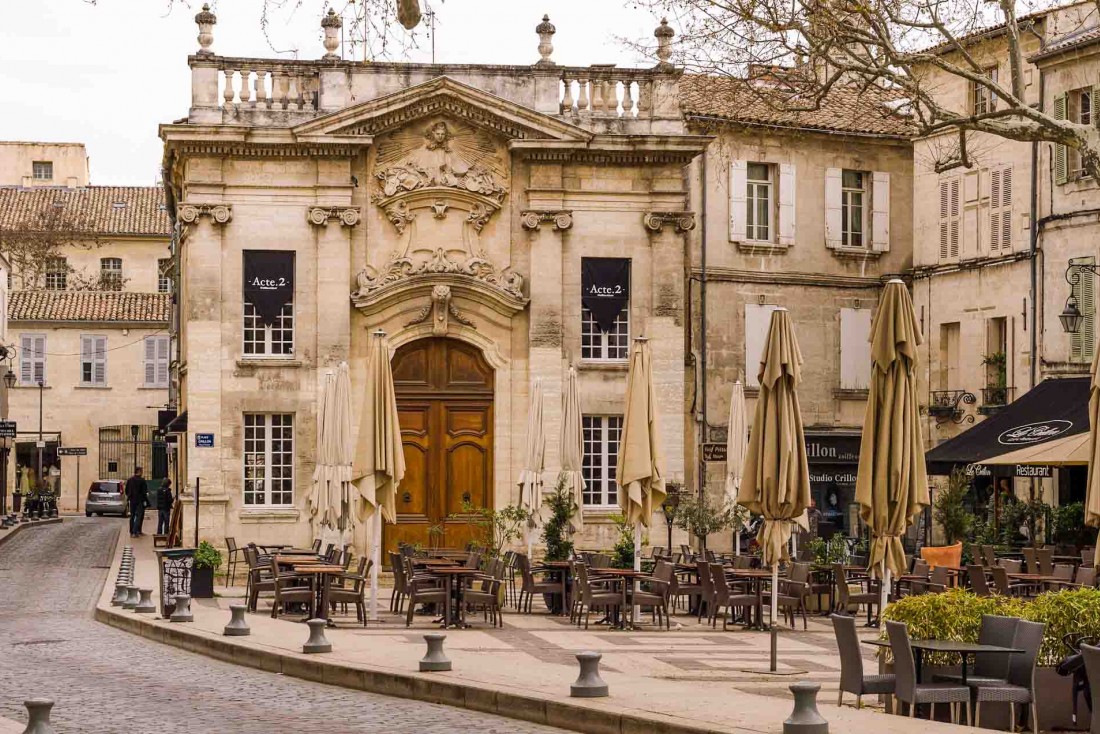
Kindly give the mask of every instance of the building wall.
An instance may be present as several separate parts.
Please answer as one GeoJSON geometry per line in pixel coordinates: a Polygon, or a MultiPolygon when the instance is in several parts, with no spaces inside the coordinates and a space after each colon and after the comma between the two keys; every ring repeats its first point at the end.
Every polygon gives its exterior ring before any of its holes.
{"type": "Polygon", "coordinates": [[[30,187],[47,186],[80,187],[89,185],[89,171],[88,158],[84,145],[80,143],[0,142],[0,186],[23,186],[30,187]],[[32,174],[32,164],[38,161],[49,161],[53,163],[53,178],[49,180],[35,180],[32,174]]]}
{"type": "MultiPolygon", "coordinates": [[[[169,243],[167,238],[155,238],[104,236],[88,246],[72,245],[62,247],[60,255],[65,257],[72,271],[69,282],[70,289],[74,288],[78,279],[87,282],[94,282],[101,272],[101,260],[105,258],[118,258],[122,260],[123,274],[122,291],[152,293],[158,292],[158,261],[170,259],[169,243]]],[[[18,291],[23,284],[17,271],[13,284],[18,291]]],[[[42,289],[42,283],[27,284],[28,289],[42,289]]]]}
{"type": "MultiPolygon", "coordinates": [[[[45,434],[60,434],[61,445],[87,447],[88,455],[80,458],[80,487],[76,477],[76,457],[63,457],[61,462],[59,510],[63,512],[74,512],[83,508],[89,482],[98,478],[100,463],[100,427],[107,425],[157,426],[157,408],[167,404],[167,388],[148,388],[144,386],[143,341],[146,336],[166,333],[166,327],[134,326],[101,323],[71,324],[16,322],[11,325],[11,339],[18,346],[22,333],[46,334],[46,387],[41,391],[42,427],[45,434]],[[80,337],[84,334],[107,335],[107,385],[91,387],[80,385],[80,337]]],[[[33,448],[39,426],[39,388],[20,385],[10,391],[9,419],[17,422],[19,434],[16,444],[29,442],[33,448]]],[[[18,466],[14,451],[8,473],[9,486],[15,487],[18,466]]]]}

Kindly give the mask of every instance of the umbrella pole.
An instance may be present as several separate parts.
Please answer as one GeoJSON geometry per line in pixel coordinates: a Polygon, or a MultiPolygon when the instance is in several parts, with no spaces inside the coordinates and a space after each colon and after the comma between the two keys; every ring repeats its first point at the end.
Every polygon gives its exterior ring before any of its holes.
{"type": "Polygon", "coordinates": [[[778,609],[778,562],[772,564],[772,582],[770,612],[770,672],[777,672],[777,630],[776,621],[778,609]]]}
{"type": "MultiPolygon", "coordinates": [[[[741,554],[740,537],[740,529],[735,526],[733,531],[734,539],[734,550],[735,556],[739,556],[741,554]]],[[[669,548],[669,554],[671,555],[673,549],[669,548]]]]}
{"type": "Polygon", "coordinates": [[[879,612],[879,618],[880,620],[888,602],[889,591],[891,584],[891,571],[886,567],[885,560],[883,560],[881,574],[882,582],[879,612]]]}
{"type": "MultiPolygon", "coordinates": [[[[634,547],[633,570],[640,573],[641,567],[641,556],[642,534],[641,523],[637,522],[634,528],[634,547]]],[[[632,623],[640,617],[640,607],[635,603],[632,612],[632,623]]],[[[630,579],[631,588],[634,588],[635,579],[630,579]]]]}
{"type": "Polygon", "coordinates": [[[370,609],[370,621],[378,621],[377,610],[377,601],[382,523],[381,522],[381,510],[376,505],[374,515],[374,524],[372,542],[371,592],[370,609]]]}

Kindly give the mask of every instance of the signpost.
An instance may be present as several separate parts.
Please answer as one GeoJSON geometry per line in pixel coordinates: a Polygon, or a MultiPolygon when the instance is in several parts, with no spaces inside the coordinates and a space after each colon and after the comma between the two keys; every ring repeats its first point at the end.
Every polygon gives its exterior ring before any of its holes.
{"type": "Polygon", "coordinates": [[[0,438],[15,439],[17,432],[17,421],[0,421],[0,438]]]}
{"type": "Polygon", "coordinates": [[[77,456],[76,483],[76,507],[78,514],[80,510],[81,485],[80,482],[80,457],[86,456],[88,452],[87,447],[65,447],[57,446],[56,451],[58,457],[67,456],[77,456]]]}
{"type": "Polygon", "coordinates": [[[723,462],[727,461],[727,445],[724,443],[702,443],[703,455],[704,462],[723,462]]]}

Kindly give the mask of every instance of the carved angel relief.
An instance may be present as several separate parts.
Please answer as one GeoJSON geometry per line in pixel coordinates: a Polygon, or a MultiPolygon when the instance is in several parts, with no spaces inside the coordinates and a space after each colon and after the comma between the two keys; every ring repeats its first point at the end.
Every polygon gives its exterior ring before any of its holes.
{"type": "Polygon", "coordinates": [[[483,195],[501,203],[507,191],[500,183],[506,176],[504,166],[497,154],[497,147],[489,135],[474,127],[438,119],[423,128],[405,128],[392,133],[377,144],[376,175],[380,189],[374,196],[376,203],[390,198],[400,193],[434,186],[459,189],[483,195]]]}

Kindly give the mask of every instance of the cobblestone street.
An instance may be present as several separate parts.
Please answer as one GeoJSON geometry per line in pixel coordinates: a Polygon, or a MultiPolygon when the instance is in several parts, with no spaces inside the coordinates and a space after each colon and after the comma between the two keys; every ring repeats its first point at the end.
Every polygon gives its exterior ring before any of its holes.
{"type": "Polygon", "coordinates": [[[23,699],[42,695],[57,701],[53,718],[59,732],[71,734],[148,734],[167,731],[237,734],[269,734],[274,731],[373,732],[415,732],[422,734],[476,730],[483,732],[554,732],[559,730],[436,705],[342,689],[235,666],[154,643],[98,623],[91,618],[91,610],[105,578],[116,534],[124,525],[114,518],[66,518],[62,524],[25,530],[0,549],[0,717],[24,721],[23,699]]]}

